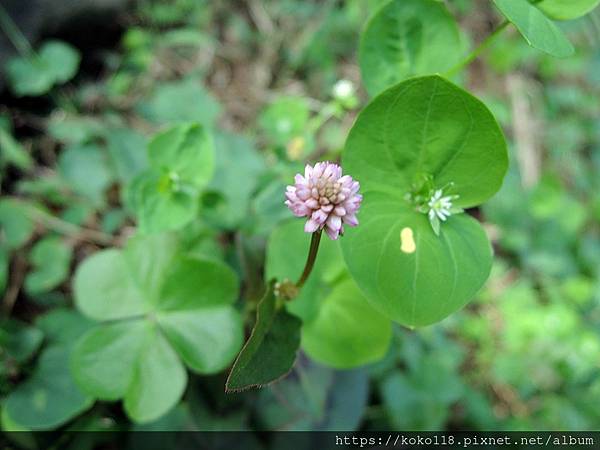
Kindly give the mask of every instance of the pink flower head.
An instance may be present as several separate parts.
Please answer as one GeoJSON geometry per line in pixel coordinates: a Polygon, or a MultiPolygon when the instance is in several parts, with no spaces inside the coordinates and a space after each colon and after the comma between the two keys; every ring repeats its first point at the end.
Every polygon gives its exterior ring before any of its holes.
{"type": "Polygon", "coordinates": [[[307,217],[308,219],[305,225],[305,232],[312,233],[323,228],[331,239],[336,240],[344,230],[344,224],[351,226],[358,226],[358,221],[356,215],[362,200],[362,195],[358,194],[360,184],[348,175],[342,176],[342,168],[336,164],[328,162],[319,162],[313,167],[306,164],[304,176],[298,173],[295,177],[295,185],[287,187],[285,203],[296,217],[307,217]]]}

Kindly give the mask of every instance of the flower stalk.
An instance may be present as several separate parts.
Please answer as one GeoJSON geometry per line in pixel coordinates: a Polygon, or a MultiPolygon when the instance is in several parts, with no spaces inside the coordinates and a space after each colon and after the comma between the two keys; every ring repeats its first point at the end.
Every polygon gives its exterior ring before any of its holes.
{"type": "Polygon", "coordinates": [[[302,274],[297,282],[295,283],[297,288],[300,289],[304,284],[308,278],[311,273],[315,263],[318,252],[320,241],[321,239],[322,229],[312,233],[311,241],[306,263],[302,274]]]}

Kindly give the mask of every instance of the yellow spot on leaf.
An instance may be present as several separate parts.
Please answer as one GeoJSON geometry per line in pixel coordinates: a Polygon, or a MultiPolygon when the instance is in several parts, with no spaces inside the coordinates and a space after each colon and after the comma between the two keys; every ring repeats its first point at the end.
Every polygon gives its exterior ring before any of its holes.
{"type": "Polygon", "coordinates": [[[416,252],[416,245],[414,240],[413,231],[410,227],[405,227],[400,231],[401,248],[402,252],[410,254],[416,252]]]}

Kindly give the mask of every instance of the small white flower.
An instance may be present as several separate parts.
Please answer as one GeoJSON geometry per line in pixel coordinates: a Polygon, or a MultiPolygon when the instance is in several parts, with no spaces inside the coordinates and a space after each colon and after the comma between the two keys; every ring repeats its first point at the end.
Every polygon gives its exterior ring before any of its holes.
{"type": "Polygon", "coordinates": [[[461,208],[453,207],[453,200],[457,199],[459,195],[453,195],[443,196],[443,189],[436,189],[427,204],[428,209],[427,214],[431,225],[436,235],[439,235],[440,227],[440,221],[444,222],[453,214],[462,212],[461,208]]]}
{"type": "Polygon", "coordinates": [[[434,192],[434,193],[428,203],[429,209],[430,207],[428,214],[430,219],[433,219],[436,215],[440,220],[445,221],[451,214],[453,196],[442,196],[443,192],[440,188],[434,192]]]}
{"type": "Polygon", "coordinates": [[[343,100],[347,99],[355,93],[355,87],[351,80],[343,79],[337,82],[334,86],[332,91],[334,98],[338,99],[343,100]]]}

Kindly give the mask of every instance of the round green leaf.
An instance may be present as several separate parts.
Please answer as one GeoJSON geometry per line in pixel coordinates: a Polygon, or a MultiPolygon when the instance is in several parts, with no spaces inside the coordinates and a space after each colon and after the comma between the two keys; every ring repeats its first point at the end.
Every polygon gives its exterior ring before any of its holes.
{"type": "Polygon", "coordinates": [[[52,74],[47,70],[44,61],[36,57],[30,58],[16,57],[9,60],[6,64],[5,68],[8,81],[13,92],[18,96],[24,96],[28,95],[35,96],[44,94],[52,88],[54,81],[52,74]]]}
{"type": "Polygon", "coordinates": [[[530,46],[556,57],[568,57],[574,53],[574,48],[560,28],[559,28],[537,8],[526,0],[493,0],[506,19],[513,23],[530,46]]]}
{"type": "Polygon", "coordinates": [[[32,430],[42,430],[53,429],[63,424],[90,407],[93,402],[92,398],[82,393],[73,381],[68,369],[69,352],[66,346],[54,346],[44,351],[40,358],[33,376],[18,387],[5,399],[5,408],[11,419],[20,425],[32,430]]]}
{"type": "Polygon", "coordinates": [[[305,324],[302,329],[302,347],[310,357],[319,362],[337,368],[344,369],[359,366],[379,360],[384,356],[389,346],[392,335],[392,329],[390,320],[371,307],[367,300],[352,280],[348,279],[337,284],[329,294],[320,300],[321,304],[316,318],[305,324]]]}
{"type": "Polygon", "coordinates": [[[45,63],[46,69],[52,78],[54,83],[59,84],[63,83],[74,77],[77,72],[81,58],[78,51],[70,45],[64,42],[53,40],[45,42],[39,51],[39,58],[45,63]]]}
{"type": "Polygon", "coordinates": [[[600,2],[600,0],[543,0],[540,2],[535,2],[537,7],[543,11],[548,16],[554,19],[561,20],[571,20],[582,16],[593,10],[600,2]]]}
{"type": "Polygon", "coordinates": [[[27,275],[25,281],[25,289],[30,295],[35,295],[50,291],[62,283],[68,277],[70,264],[72,253],[72,249],[63,242],[61,238],[51,236],[38,241],[32,249],[29,255],[29,259],[33,268],[27,275]]]}
{"type": "Polygon", "coordinates": [[[454,204],[461,207],[476,206],[489,198],[500,188],[508,166],[508,159],[505,140],[496,120],[483,103],[465,91],[439,76],[426,76],[405,81],[387,90],[376,98],[361,112],[348,137],[343,156],[344,169],[361,183],[362,192],[381,191],[403,198],[420,175],[425,174],[432,176],[435,186],[439,188],[452,183],[452,194],[460,195],[454,204]]]}
{"type": "Polygon", "coordinates": [[[27,242],[34,230],[34,224],[27,214],[27,205],[18,201],[11,199],[4,199],[0,201],[0,242],[10,250],[20,247],[27,242]]]}
{"type": "Polygon", "coordinates": [[[401,198],[396,198],[385,193],[371,192],[366,194],[361,212],[362,222],[358,228],[347,233],[341,241],[344,257],[351,274],[372,305],[394,320],[408,326],[421,326],[431,324],[441,320],[462,307],[474,296],[488,278],[492,261],[491,246],[483,229],[478,222],[464,213],[450,217],[441,227],[440,235],[436,236],[425,214],[418,212],[401,198]]]}
{"type": "Polygon", "coordinates": [[[402,80],[415,75],[423,75],[446,71],[458,62],[462,53],[462,45],[457,24],[442,2],[431,0],[393,0],[382,7],[369,21],[361,37],[359,52],[359,58],[362,77],[368,92],[373,96],[402,80]]]}
{"type": "Polygon", "coordinates": [[[150,164],[156,169],[174,174],[182,183],[189,183],[198,188],[206,185],[210,180],[213,174],[215,166],[215,153],[212,138],[203,126],[193,123],[180,125],[170,128],[156,135],[150,142],[148,146],[148,153],[150,164]]]}

